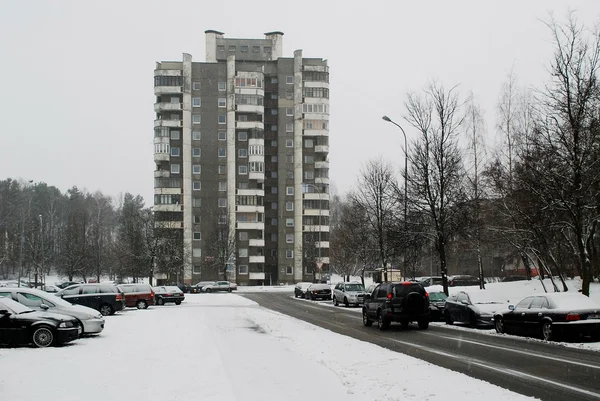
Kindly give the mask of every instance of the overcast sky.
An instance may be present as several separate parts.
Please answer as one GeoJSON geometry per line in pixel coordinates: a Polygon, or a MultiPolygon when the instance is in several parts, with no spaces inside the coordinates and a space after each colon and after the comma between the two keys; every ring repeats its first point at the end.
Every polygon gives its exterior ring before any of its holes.
{"type": "Polygon", "coordinates": [[[403,164],[401,131],[380,119],[384,113],[404,126],[410,139],[416,135],[402,120],[407,92],[418,91],[434,78],[446,86],[458,85],[463,96],[472,91],[485,112],[488,139],[493,143],[496,121],[496,105],[502,83],[513,66],[521,85],[538,85],[548,79],[546,68],[552,53],[549,31],[542,22],[550,11],[563,20],[569,9],[578,11],[578,18],[591,27],[600,18],[600,1],[377,1],[222,1],[0,1],[0,62],[2,74],[0,101],[0,179],[15,178],[45,182],[64,191],[73,185],[115,196],[124,191],[142,195],[150,206],[153,192],[153,72],[156,61],[180,60],[183,52],[191,53],[195,61],[204,61],[206,29],[223,31],[226,37],[262,38],[264,32],[282,30],[284,55],[292,58],[294,49],[303,49],[303,56],[328,58],[330,69],[330,180],[341,194],[353,187],[364,162],[381,156],[400,168],[403,164]]]}

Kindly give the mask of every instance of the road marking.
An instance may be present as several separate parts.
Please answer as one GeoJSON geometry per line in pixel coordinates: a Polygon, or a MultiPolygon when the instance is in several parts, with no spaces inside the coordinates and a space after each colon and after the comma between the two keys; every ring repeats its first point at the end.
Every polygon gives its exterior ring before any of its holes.
{"type": "Polygon", "coordinates": [[[390,338],[390,341],[409,346],[442,356],[469,363],[480,367],[520,378],[526,377],[534,382],[539,381],[575,392],[587,395],[600,400],[600,394],[573,386],[546,379],[516,370],[503,368],[492,366],[489,363],[469,357],[460,356],[449,353],[448,352],[440,351],[430,347],[390,338]]]}
{"type": "Polygon", "coordinates": [[[460,338],[447,336],[439,334],[429,333],[423,333],[423,334],[441,337],[446,339],[455,340],[460,342],[464,342],[477,345],[521,354],[550,360],[560,362],[571,364],[594,369],[600,369],[600,366],[581,362],[573,361],[555,357],[543,355],[533,352],[519,350],[508,347],[503,347],[471,340],[460,338]]]}

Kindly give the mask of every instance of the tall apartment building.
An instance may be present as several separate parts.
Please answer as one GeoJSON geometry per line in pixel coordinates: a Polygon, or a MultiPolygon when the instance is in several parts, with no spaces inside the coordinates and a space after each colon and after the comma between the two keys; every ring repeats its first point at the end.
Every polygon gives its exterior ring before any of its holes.
{"type": "MultiPolygon", "coordinates": [[[[182,237],[183,278],[185,283],[227,278],[240,284],[256,285],[313,280],[329,270],[329,185],[328,171],[329,70],[326,59],[302,58],[302,50],[295,50],[293,57],[283,57],[283,32],[268,32],[263,39],[226,38],[222,32],[207,30],[206,35],[206,62],[193,62],[190,54],[183,54],[183,61],[157,63],[154,73],[155,113],[154,131],[155,189],[154,209],[158,228],[164,233],[182,237]]],[[[173,280],[162,275],[158,279],[173,280]]]]}

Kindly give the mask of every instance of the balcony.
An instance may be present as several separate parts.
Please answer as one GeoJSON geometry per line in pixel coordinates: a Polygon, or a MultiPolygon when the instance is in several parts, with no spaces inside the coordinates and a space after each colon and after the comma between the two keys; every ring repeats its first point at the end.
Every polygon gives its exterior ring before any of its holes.
{"type": "Polygon", "coordinates": [[[158,96],[166,94],[180,94],[183,92],[181,86],[157,86],[155,87],[154,88],[154,93],[157,97],[158,96]]]}
{"type": "Polygon", "coordinates": [[[327,177],[315,177],[315,179],[314,179],[316,184],[328,184],[329,182],[329,178],[327,177]]]}
{"type": "Polygon", "coordinates": [[[163,204],[161,205],[155,205],[153,206],[153,210],[157,212],[179,212],[183,210],[183,206],[178,204],[163,204]]]}
{"type": "Polygon", "coordinates": [[[176,69],[155,69],[154,72],[154,76],[181,76],[182,74],[182,70],[176,69]]]}
{"type": "Polygon", "coordinates": [[[263,88],[249,87],[235,87],[234,93],[236,94],[255,95],[259,96],[264,97],[264,90],[263,88]]]}
{"type": "Polygon", "coordinates": [[[316,242],[315,243],[315,247],[318,248],[322,248],[322,249],[326,248],[330,248],[329,241],[318,241],[316,242]]]}
{"type": "Polygon", "coordinates": [[[252,256],[249,256],[249,263],[265,263],[265,256],[261,256],[256,255],[252,256]]]}
{"type": "Polygon", "coordinates": [[[303,135],[306,136],[318,136],[325,137],[329,136],[329,131],[325,130],[307,129],[303,129],[303,135]]]}
{"type": "Polygon", "coordinates": [[[260,213],[264,213],[264,206],[252,205],[236,205],[236,211],[239,212],[256,213],[254,212],[260,213]]]}
{"type": "Polygon", "coordinates": [[[154,121],[154,127],[183,127],[182,120],[172,120],[158,119],[154,121]]]}
{"type": "Polygon", "coordinates": [[[324,81],[303,81],[303,86],[309,88],[329,88],[329,83],[324,81]]]}
{"type": "Polygon", "coordinates": [[[308,216],[329,216],[329,209],[309,209],[305,208],[307,209],[303,209],[303,215],[308,216]]]}
{"type": "Polygon", "coordinates": [[[235,110],[239,112],[250,113],[264,114],[264,107],[261,105],[241,104],[239,104],[235,106],[235,110]]]}
{"type": "Polygon", "coordinates": [[[160,102],[162,103],[155,103],[154,106],[154,110],[155,112],[176,111],[181,111],[183,107],[182,108],[182,103],[181,103],[160,102]]]}
{"type": "Polygon", "coordinates": [[[250,172],[248,175],[250,180],[255,180],[261,182],[263,182],[265,178],[264,173],[265,172],[250,172]]]}
{"type": "Polygon", "coordinates": [[[315,146],[315,153],[329,153],[329,146],[327,145],[319,145],[315,146]]]}
{"type": "Polygon", "coordinates": [[[250,239],[249,242],[249,246],[252,247],[264,247],[265,245],[265,240],[263,239],[250,239]]]}
{"type": "Polygon", "coordinates": [[[253,273],[249,273],[249,280],[265,280],[265,273],[263,272],[257,272],[253,273]]]}
{"type": "Polygon", "coordinates": [[[263,197],[265,195],[264,190],[265,189],[236,189],[236,195],[255,196],[259,196],[263,197]]]}
{"type": "Polygon", "coordinates": [[[327,161],[318,161],[320,162],[315,162],[314,167],[315,165],[315,169],[325,169],[329,168],[329,162],[327,161]]]}
{"type": "Polygon", "coordinates": [[[245,230],[264,230],[264,222],[236,222],[236,229],[245,230]]]}
{"type": "Polygon", "coordinates": [[[156,221],[155,223],[155,227],[158,228],[162,228],[179,229],[183,228],[183,222],[179,221],[156,221]]]}
{"type": "Polygon", "coordinates": [[[168,195],[177,195],[182,193],[182,192],[181,188],[167,188],[157,187],[159,188],[154,188],[154,194],[159,195],[163,194],[168,195]]]}
{"type": "Polygon", "coordinates": [[[329,226],[327,225],[303,225],[303,232],[329,232],[329,226]]]}
{"type": "Polygon", "coordinates": [[[303,193],[303,199],[312,200],[329,200],[329,194],[327,193],[303,193]]]}
{"type": "Polygon", "coordinates": [[[170,171],[168,170],[155,170],[154,173],[154,177],[157,178],[166,178],[170,177],[170,171]]]}
{"type": "MultiPolygon", "coordinates": [[[[154,153],[154,161],[157,162],[169,161],[170,159],[170,154],[168,153],[154,153]]],[[[155,173],[156,175],[156,172],[155,173]]]]}
{"type": "Polygon", "coordinates": [[[263,130],[264,128],[264,123],[261,121],[236,121],[235,125],[236,129],[259,129],[263,130]]]}

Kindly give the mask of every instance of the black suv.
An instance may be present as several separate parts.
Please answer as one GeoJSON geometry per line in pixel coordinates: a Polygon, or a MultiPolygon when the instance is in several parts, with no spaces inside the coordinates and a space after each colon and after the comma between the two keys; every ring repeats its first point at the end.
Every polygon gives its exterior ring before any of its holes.
{"type": "Polygon", "coordinates": [[[362,311],[363,317],[363,324],[368,327],[372,325],[373,321],[377,321],[380,330],[386,330],[392,321],[399,322],[406,328],[411,321],[417,321],[420,329],[427,329],[429,324],[429,298],[427,293],[421,283],[411,282],[383,282],[378,285],[371,294],[366,295],[362,311]]]}
{"type": "Polygon", "coordinates": [[[96,283],[92,284],[80,284],[72,285],[53,294],[69,302],[89,307],[98,310],[103,316],[111,315],[118,311],[122,310],[126,307],[125,298],[123,292],[114,285],[109,283],[96,283]]]}

